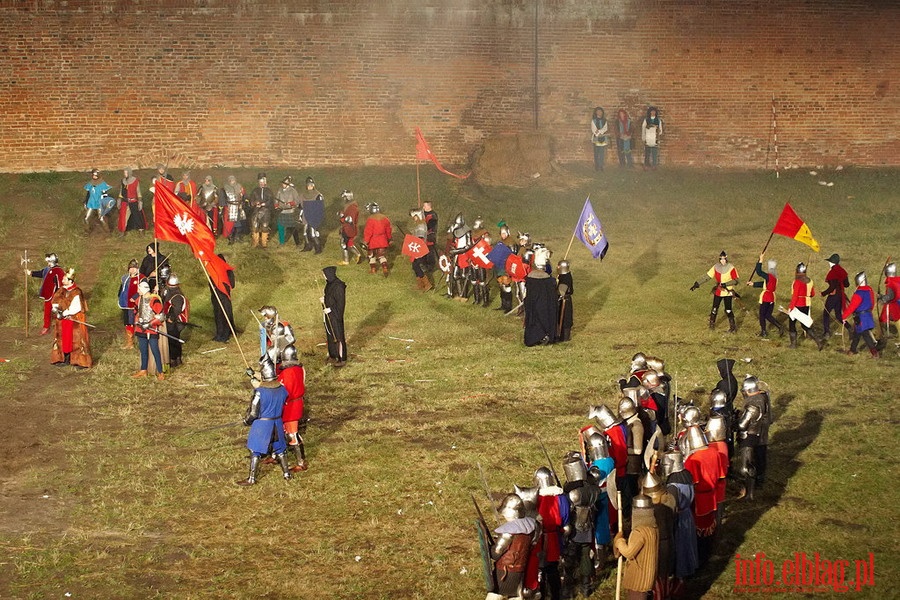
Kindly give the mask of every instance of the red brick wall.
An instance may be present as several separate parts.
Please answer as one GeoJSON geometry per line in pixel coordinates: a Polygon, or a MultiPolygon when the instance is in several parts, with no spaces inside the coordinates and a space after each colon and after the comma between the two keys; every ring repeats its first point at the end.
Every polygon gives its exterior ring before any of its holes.
{"type": "MultiPolygon", "coordinates": [[[[182,154],[198,165],[345,165],[410,163],[414,157],[413,127],[420,125],[436,154],[447,163],[463,162],[485,136],[533,128],[534,0],[0,0],[0,170],[13,171],[149,165],[165,154],[182,154]]],[[[900,61],[900,9],[891,2],[852,0],[539,0],[539,121],[556,136],[560,160],[589,160],[588,123],[593,105],[628,108],[637,125],[648,103],[659,105],[665,128],[661,160],[666,164],[764,167],[769,142],[773,93],[777,102],[780,163],[900,165],[897,65],[900,61]]]]}

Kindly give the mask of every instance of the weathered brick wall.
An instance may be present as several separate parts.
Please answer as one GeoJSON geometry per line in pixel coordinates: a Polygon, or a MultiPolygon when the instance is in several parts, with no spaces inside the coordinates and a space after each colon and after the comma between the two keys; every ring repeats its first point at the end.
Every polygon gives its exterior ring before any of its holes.
{"type": "MultiPolygon", "coordinates": [[[[0,0],[0,170],[13,171],[147,165],[166,154],[186,155],[199,165],[346,165],[411,163],[414,158],[414,126],[420,126],[438,156],[448,163],[463,162],[483,137],[533,128],[534,1],[527,0],[0,0]]],[[[540,0],[538,58],[539,125],[555,134],[561,160],[589,160],[588,123],[593,105],[627,108],[637,124],[648,103],[658,105],[665,123],[664,164],[764,167],[771,129],[771,99],[776,96],[781,163],[900,165],[900,139],[897,126],[900,11],[895,2],[868,0],[540,0]]]]}

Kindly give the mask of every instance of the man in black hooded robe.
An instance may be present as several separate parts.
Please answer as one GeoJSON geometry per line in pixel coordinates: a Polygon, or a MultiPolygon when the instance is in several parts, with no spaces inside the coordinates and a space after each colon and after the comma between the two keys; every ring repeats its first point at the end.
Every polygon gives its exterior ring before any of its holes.
{"type": "Polygon", "coordinates": [[[327,361],[337,368],[345,365],[348,357],[345,335],[344,320],[344,315],[346,296],[346,284],[336,276],[336,266],[330,266],[323,269],[326,282],[322,299],[324,323],[327,343],[328,357],[327,361]]]}
{"type": "Polygon", "coordinates": [[[526,346],[545,345],[555,342],[557,337],[558,298],[557,281],[544,270],[550,256],[550,251],[544,247],[539,247],[534,250],[534,268],[525,278],[524,321],[524,342],[526,346]]]}

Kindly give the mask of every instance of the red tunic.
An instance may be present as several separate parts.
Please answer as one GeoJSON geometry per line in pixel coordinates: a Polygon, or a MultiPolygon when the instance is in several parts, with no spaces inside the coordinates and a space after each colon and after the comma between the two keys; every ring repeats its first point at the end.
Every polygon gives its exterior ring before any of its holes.
{"type": "MultiPolygon", "coordinates": [[[[559,502],[560,495],[540,495],[538,498],[538,504],[537,509],[542,518],[543,530],[543,549],[545,553],[545,560],[548,562],[559,562],[561,553],[561,529],[563,525],[559,502]]],[[[564,501],[569,501],[566,497],[564,501]]]]}
{"type": "Polygon", "coordinates": [[[626,466],[628,455],[628,446],[626,437],[621,424],[617,424],[604,431],[610,441],[610,455],[613,459],[615,463],[617,477],[624,477],[626,474],[626,466]]]}
{"type": "Polygon", "coordinates": [[[359,209],[356,202],[350,202],[339,215],[339,219],[341,223],[341,231],[348,239],[348,247],[354,247],[354,239],[358,234],[359,209]]]}
{"type": "Polygon", "coordinates": [[[364,241],[371,250],[387,248],[392,238],[392,228],[389,219],[381,213],[377,213],[368,217],[364,230],[364,241]]]}
{"type": "Polygon", "coordinates": [[[726,487],[726,482],[729,466],[728,449],[725,441],[715,441],[709,443],[709,447],[715,449],[719,455],[719,479],[716,486],[716,498],[717,504],[725,501],[726,487]]]}
{"type": "MultiPolygon", "coordinates": [[[[158,332],[158,329],[161,324],[161,320],[155,318],[150,322],[149,327],[157,331],[154,332],[146,329],[139,324],[140,314],[139,306],[142,296],[138,294],[131,298],[131,307],[135,312],[135,320],[134,329],[137,334],[147,333],[152,334],[158,332]]],[[[154,294],[150,294],[150,308],[154,314],[159,314],[163,313],[163,305],[159,296],[154,294]]]]}
{"type": "Polygon", "coordinates": [[[39,294],[39,297],[45,301],[50,301],[56,291],[61,287],[63,278],[65,274],[62,268],[58,266],[48,268],[43,277],[39,294]]]}
{"type": "Polygon", "coordinates": [[[789,310],[799,307],[806,307],[810,306],[810,300],[815,294],[815,290],[811,280],[806,282],[802,281],[799,279],[795,279],[792,286],[792,295],[789,310]]]}
{"type": "Polygon", "coordinates": [[[760,303],[775,302],[775,292],[777,285],[777,277],[772,274],[768,274],[767,279],[764,285],[764,289],[760,298],[760,303]]]}
{"type": "Polygon", "coordinates": [[[690,472],[695,484],[695,491],[694,512],[696,525],[699,531],[707,530],[706,535],[712,534],[709,523],[711,514],[713,527],[715,520],[715,514],[717,507],[716,490],[720,476],[720,455],[714,448],[708,447],[696,451],[687,458],[684,462],[685,469],[690,472]]]}
{"type": "Polygon", "coordinates": [[[895,276],[885,278],[886,289],[893,290],[894,296],[894,300],[890,303],[884,306],[881,313],[880,320],[882,322],[893,321],[900,320],[900,277],[895,276]]]}
{"type": "Polygon", "coordinates": [[[288,393],[284,406],[282,418],[284,422],[298,421],[303,417],[305,386],[305,371],[303,367],[299,365],[295,365],[287,368],[278,373],[278,379],[283,385],[288,393]]]}

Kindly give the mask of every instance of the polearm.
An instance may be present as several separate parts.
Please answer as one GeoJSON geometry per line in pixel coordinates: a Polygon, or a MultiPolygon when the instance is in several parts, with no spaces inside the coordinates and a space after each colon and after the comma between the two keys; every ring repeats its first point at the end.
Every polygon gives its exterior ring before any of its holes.
{"type": "MultiPolygon", "coordinates": [[[[888,324],[887,328],[882,328],[880,316],[877,312],[878,299],[881,295],[881,286],[885,270],[893,257],[889,255],[886,260],[880,273],[877,288],[876,305],[875,307],[876,311],[876,315],[875,315],[879,330],[879,338],[883,335],[888,338],[890,333],[889,318],[889,314],[886,314],[886,321],[888,324]],[[887,335],[884,333],[887,332],[887,335]]],[[[26,337],[27,335],[27,319],[26,321],[26,337]]]]}
{"type": "Polygon", "coordinates": [[[470,494],[476,511],[478,516],[479,521],[483,527],[487,535],[489,543],[493,546],[494,541],[490,533],[490,529],[477,502],[474,494],[470,494]]]}
{"type": "MultiPolygon", "coordinates": [[[[621,596],[621,590],[623,574],[623,557],[620,552],[617,563],[616,590],[616,600],[618,600],[621,596]]],[[[623,533],[623,514],[621,496],[621,492],[617,491],[618,528],[618,532],[621,536],[623,533]]]]}
{"type": "Polygon", "coordinates": [[[549,468],[555,480],[558,487],[562,487],[561,483],[553,466],[552,460],[550,458],[549,454],[546,449],[543,443],[536,434],[535,437],[539,443],[546,459],[548,463],[549,468]]]}
{"type": "Polygon", "coordinates": [[[74,323],[86,326],[93,329],[96,329],[96,326],[86,322],[75,319],[70,316],[63,316],[62,315],[61,320],[68,320],[74,323]]]}
{"type": "Polygon", "coordinates": [[[502,521],[496,507],[492,496],[483,470],[479,461],[477,464],[480,474],[483,487],[487,498],[490,504],[493,509],[495,517],[498,523],[502,521]]]}
{"type": "MultiPolygon", "coordinates": [[[[30,274],[26,272],[25,274],[24,287],[24,307],[25,311],[24,320],[25,337],[27,338],[29,333],[29,318],[28,299],[29,293],[28,286],[30,274]]],[[[24,252],[24,257],[20,260],[27,272],[29,260],[27,254],[27,248],[24,252]]]]}
{"type": "MultiPolygon", "coordinates": [[[[245,356],[234,328],[233,324],[229,318],[219,295],[219,291],[213,283],[211,278],[202,259],[198,256],[197,258],[199,262],[216,299],[223,314],[238,348],[241,356],[246,368],[251,368],[245,356]]],[[[201,249],[200,253],[202,256],[203,252],[201,249]]]]}

